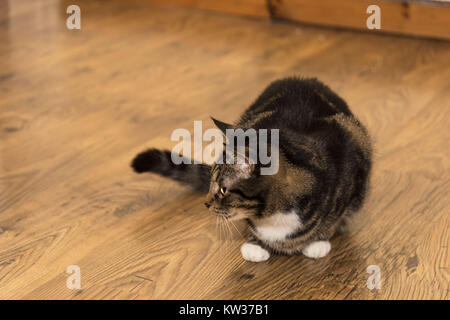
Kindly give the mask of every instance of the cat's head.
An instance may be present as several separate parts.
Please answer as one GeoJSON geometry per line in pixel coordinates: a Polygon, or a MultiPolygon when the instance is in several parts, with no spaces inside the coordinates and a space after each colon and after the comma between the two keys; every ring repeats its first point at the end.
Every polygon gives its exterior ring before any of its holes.
{"type": "Polygon", "coordinates": [[[253,168],[240,168],[242,165],[234,164],[215,164],[212,169],[210,185],[209,191],[206,200],[205,205],[213,212],[225,218],[235,220],[256,217],[261,213],[265,205],[265,200],[263,196],[264,183],[263,181],[265,176],[259,176],[254,172],[254,165],[253,168]]]}
{"type": "MultiPolygon", "coordinates": [[[[256,217],[261,214],[265,206],[264,191],[268,182],[268,176],[260,175],[260,166],[249,162],[249,149],[246,147],[246,153],[243,157],[245,161],[241,162],[237,161],[237,149],[235,153],[236,157],[231,165],[226,163],[226,150],[223,154],[223,164],[216,163],[212,166],[211,173],[210,187],[205,204],[209,210],[220,216],[231,220],[235,220],[256,217]]],[[[226,129],[232,128],[232,126],[213,119],[217,127],[225,134],[226,129]]]]}

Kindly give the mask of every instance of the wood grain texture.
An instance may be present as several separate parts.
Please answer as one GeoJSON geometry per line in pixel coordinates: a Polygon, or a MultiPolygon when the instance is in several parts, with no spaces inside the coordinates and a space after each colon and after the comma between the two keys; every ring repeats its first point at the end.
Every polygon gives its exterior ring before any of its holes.
{"type": "Polygon", "coordinates": [[[357,33],[268,22],[185,9],[117,1],[78,1],[82,11],[82,30],[67,30],[65,9],[69,2],[52,0],[32,1],[19,0],[0,3],[0,209],[0,298],[39,299],[204,299],[209,298],[232,299],[449,299],[449,205],[450,43],[446,42],[357,33]],[[232,122],[270,81],[289,75],[316,76],[345,98],[373,136],[376,150],[371,193],[364,208],[351,225],[350,232],[332,240],[332,251],[325,259],[313,260],[300,256],[273,256],[267,262],[254,264],[241,259],[239,245],[244,241],[236,231],[226,241],[219,236],[215,219],[203,206],[204,196],[155,175],[136,175],[129,169],[129,162],[137,152],[147,147],[172,148],[171,133],[176,128],[193,129],[193,120],[204,120],[204,128],[211,127],[209,115],[232,122]],[[66,289],[66,267],[74,264],[81,267],[81,290],[66,289]],[[373,263],[381,268],[381,290],[366,289],[366,268],[373,263]]]}

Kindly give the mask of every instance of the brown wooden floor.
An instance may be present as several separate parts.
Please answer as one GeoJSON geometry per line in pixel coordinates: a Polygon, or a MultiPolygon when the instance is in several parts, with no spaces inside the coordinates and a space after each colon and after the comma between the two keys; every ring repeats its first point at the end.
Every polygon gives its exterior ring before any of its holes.
{"type": "Polygon", "coordinates": [[[0,6],[0,298],[48,299],[53,298],[72,299],[258,298],[291,299],[449,299],[449,211],[450,43],[300,26],[177,8],[161,7],[125,1],[78,1],[82,11],[82,31],[68,31],[65,26],[65,9],[69,2],[50,0],[30,1],[14,0],[9,19],[5,0],[0,6]],[[175,183],[153,175],[135,175],[129,168],[130,159],[146,146],[173,148],[170,135],[175,128],[193,128],[193,120],[201,120],[210,128],[209,114],[226,121],[233,121],[270,81],[288,75],[317,76],[347,100],[353,110],[368,127],[376,143],[376,155],[371,194],[364,209],[354,222],[350,233],[332,240],[333,249],[328,257],[316,261],[303,257],[272,257],[268,262],[255,264],[243,260],[238,249],[243,240],[236,231],[229,242],[219,238],[214,218],[203,206],[203,196],[175,183]],[[66,267],[74,264],[81,267],[81,291],[66,289],[66,267]],[[373,263],[381,268],[381,290],[366,289],[366,268],[373,263]]]}

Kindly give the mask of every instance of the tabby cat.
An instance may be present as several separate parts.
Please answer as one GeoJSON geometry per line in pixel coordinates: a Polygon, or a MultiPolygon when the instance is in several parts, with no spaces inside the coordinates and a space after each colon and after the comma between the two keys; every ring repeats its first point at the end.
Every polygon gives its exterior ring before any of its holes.
{"type": "Polygon", "coordinates": [[[368,132],[351,112],[345,101],[316,79],[286,78],[270,84],[233,126],[213,119],[217,127],[224,132],[228,128],[279,129],[279,171],[273,175],[260,175],[260,165],[216,164],[173,164],[169,151],[151,149],[137,155],[131,165],[137,173],[153,172],[176,180],[208,193],[205,205],[211,211],[225,219],[235,220],[246,219],[252,236],[240,248],[244,259],[256,262],[268,260],[270,253],[292,255],[301,253],[310,258],[325,257],[331,249],[330,238],[344,227],[354,212],[361,208],[368,189],[372,149],[368,132]]]}

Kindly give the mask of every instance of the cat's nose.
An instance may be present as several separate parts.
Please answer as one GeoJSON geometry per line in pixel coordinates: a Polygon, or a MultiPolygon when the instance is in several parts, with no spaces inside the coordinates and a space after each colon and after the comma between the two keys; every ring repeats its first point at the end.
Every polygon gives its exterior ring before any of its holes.
{"type": "Polygon", "coordinates": [[[207,208],[210,208],[211,205],[207,202],[204,203],[207,208]]]}

